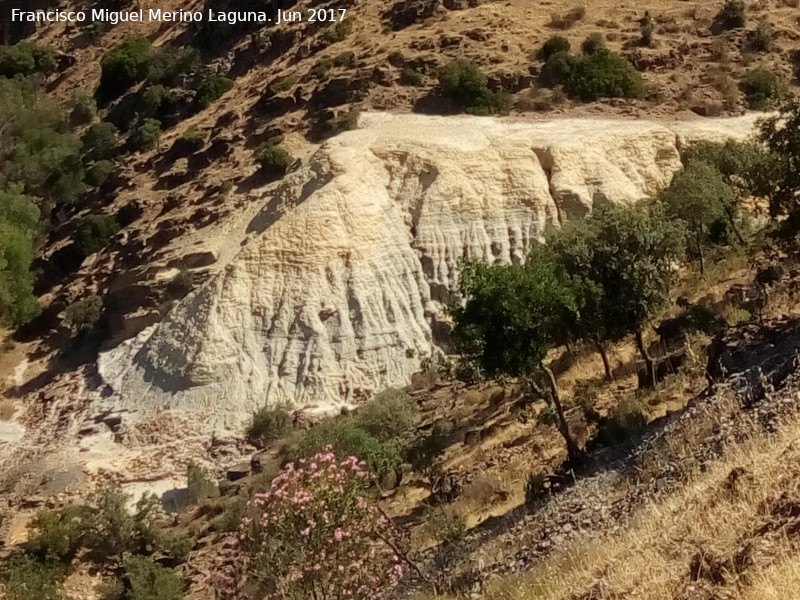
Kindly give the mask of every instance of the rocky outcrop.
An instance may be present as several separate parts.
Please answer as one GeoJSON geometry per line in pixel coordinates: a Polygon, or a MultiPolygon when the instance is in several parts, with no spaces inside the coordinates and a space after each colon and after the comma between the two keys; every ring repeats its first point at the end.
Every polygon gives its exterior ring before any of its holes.
{"type": "MultiPolygon", "coordinates": [[[[100,372],[116,393],[113,403],[131,408],[183,407],[206,415],[242,420],[263,403],[283,401],[327,409],[359,400],[384,387],[405,384],[419,367],[420,355],[434,353],[443,313],[442,304],[457,281],[459,264],[465,257],[500,262],[521,261],[532,244],[539,242],[546,227],[583,216],[603,202],[634,202],[666,185],[680,165],[678,145],[693,130],[690,124],[679,128],[643,121],[561,120],[533,123],[487,118],[362,115],[361,128],[325,142],[301,170],[285,179],[250,225],[248,243],[216,276],[181,302],[160,324],[101,357],[100,372]]],[[[741,119],[702,124],[704,138],[712,131],[743,135],[750,131],[752,120],[741,119]]]]}

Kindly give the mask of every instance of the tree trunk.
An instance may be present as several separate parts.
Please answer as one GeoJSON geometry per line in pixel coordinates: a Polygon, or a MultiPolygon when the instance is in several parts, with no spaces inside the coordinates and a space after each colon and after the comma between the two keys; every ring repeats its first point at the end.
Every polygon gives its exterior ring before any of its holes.
{"type": "Polygon", "coordinates": [[[606,350],[603,344],[599,340],[595,340],[596,348],[602,359],[605,372],[606,379],[609,381],[614,381],[613,375],[606,350]]]}
{"type": "Polygon", "coordinates": [[[733,231],[736,237],[740,244],[744,245],[746,243],[738,229],[737,224],[736,226],[734,215],[732,210],[726,208],[726,214],[731,225],[733,231]]]}
{"type": "Polygon", "coordinates": [[[656,373],[654,361],[647,351],[644,342],[641,329],[636,331],[636,340],[637,346],[646,364],[647,373],[650,377],[654,388],[657,384],[656,379],[656,373]]]}
{"type": "Polygon", "coordinates": [[[704,254],[702,246],[702,227],[697,231],[696,241],[696,245],[699,257],[700,264],[700,268],[701,276],[705,274],[704,254]]]}
{"type": "Polygon", "coordinates": [[[556,409],[559,425],[558,429],[564,438],[566,443],[569,459],[572,464],[577,464],[580,454],[580,452],[570,433],[569,426],[564,413],[563,407],[561,403],[555,376],[550,368],[541,363],[540,365],[543,371],[547,374],[551,389],[553,402],[556,409]]]}

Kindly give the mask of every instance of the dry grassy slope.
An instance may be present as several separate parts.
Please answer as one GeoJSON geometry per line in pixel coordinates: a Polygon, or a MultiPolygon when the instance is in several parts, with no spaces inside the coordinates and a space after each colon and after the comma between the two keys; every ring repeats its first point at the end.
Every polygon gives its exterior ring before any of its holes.
{"type": "MultiPolygon", "coordinates": [[[[399,86],[400,69],[389,65],[390,53],[400,51],[409,60],[432,68],[457,57],[478,62],[495,82],[505,82],[516,91],[530,84],[532,53],[552,34],[567,35],[576,47],[589,33],[604,32],[612,49],[635,47],[640,34],[638,21],[648,9],[658,22],[653,49],[631,49],[655,60],[645,79],[658,91],[653,101],[558,106],[553,114],[576,116],[690,116],[689,108],[740,112],[743,102],[716,89],[729,71],[735,80],[745,70],[763,64],[790,73],[790,54],[799,43],[795,28],[798,12],[782,0],[750,4],[751,26],[766,15],[776,25],[776,49],[765,55],[742,55],[743,32],[730,33],[728,56],[721,65],[713,62],[710,25],[722,2],[657,1],[583,2],[560,3],[518,0],[485,3],[462,10],[442,10],[435,16],[397,32],[386,27],[387,3],[359,0],[347,10],[356,19],[353,33],[346,40],[320,50],[320,31],[310,31],[308,23],[284,25],[296,33],[294,45],[282,55],[271,60],[249,54],[250,36],[244,36],[228,54],[212,60],[213,69],[240,73],[234,89],[213,106],[167,132],[160,147],[167,150],[186,128],[195,125],[211,133],[211,146],[205,150],[207,161],[176,160],[157,155],[135,155],[124,166],[125,186],[110,200],[109,211],[137,202],[145,212],[123,235],[135,252],[127,257],[117,254],[114,246],[92,259],[64,289],[55,289],[59,304],[67,303],[88,288],[119,290],[137,283],[148,284],[175,274],[164,266],[187,254],[210,249],[220,255],[236,251],[230,243],[266,190],[247,180],[256,170],[252,152],[259,142],[276,131],[295,132],[285,143],[296,156],[305,157],[313,148],[302,136],[323,105],[339,102],[307,73],[316,60],[351,50],[357,59],[353,67],[333,70],[332,78],[342,80],[345,92],[353,94],[333,110],[343,112],[353,104],[361,108],[406,111],[434,88],[435,78],[429,77],[421,88],[399,86]],[[568,31],[560,32],[548,26],[553,16],[580,4],[586,6],[586,16],[568,31]],[[298,79],[293,89],[281,95],[282,100],[258,104],[271,81],[288,74],[298,79]],[[230,181],[238,185],[228,197],[217,194],[221,184],[230,181]]],[[[40,30],[37,36],[75,57],[75,63],[50,84],[53,96],[66,101],[76,89],[93,89],[99,80],[101,54],[129,34],[147,34],[159,45],[181,36],[187,25],[120,24],[104,37],[99,47],[74,47],[80,32],[57,25],[40,30]]],[[[200,2],[144,0],[141,7],[169,10],[199,8],[200,2]]],[[[169,306],[149,307],[151,315],[131,324],[131,332],[164,313],[169,306]]],[[[48,254],[63,248],[63,241],[53,238],[48,245],[48,254]]]]}

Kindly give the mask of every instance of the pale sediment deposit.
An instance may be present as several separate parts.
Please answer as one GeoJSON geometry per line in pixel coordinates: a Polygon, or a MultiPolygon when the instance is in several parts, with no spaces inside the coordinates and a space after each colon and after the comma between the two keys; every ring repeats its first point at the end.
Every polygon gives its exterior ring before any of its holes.
{"type": "Polygon", "coordinates": [[[100,372],[114,390],[113,404],[131,409],[182,408],[211,417],[240,422],[263,403],[285,402],[328,409],[356,401],[382,388],[407,384],[424,355],[433,353],[443,327],[442,303],[457,280],[459,264],[465,257],[504,262],[522,259],[531,245],[539,242],[546,228],[567,219],[579,218],[604,202],[634,202],[667,185],[680,165],[679,144],[703,138],[746,137],[752,130],[753,118],[706,120],[671,125],[644,121],[596,120],[557,120],[532,123],[490,118],[371,114],[362,116],[360,128],[325,142],[301,169],[286,178],[250,225],[248,243],[216,276],[177,306],[163,322],[101,357],[100,372]]]}

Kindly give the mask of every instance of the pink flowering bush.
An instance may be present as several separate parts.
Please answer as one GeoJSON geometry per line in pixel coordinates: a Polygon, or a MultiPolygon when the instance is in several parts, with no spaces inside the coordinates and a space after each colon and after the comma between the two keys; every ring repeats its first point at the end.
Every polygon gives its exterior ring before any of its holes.
{"type": "Polygon", "coordinates": [[[359,600],[382,598],[397,585],[405,570],[391,539],[392,526],[371,500],[369,493],[370,476],[355,456],[339,461],[328,446],[325,452],[289,465],[273,481],[269,491],[253,496],[240,529],[240,542],[249,592],[260,597],[295,599],[359,600]]]}

